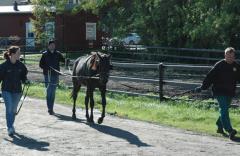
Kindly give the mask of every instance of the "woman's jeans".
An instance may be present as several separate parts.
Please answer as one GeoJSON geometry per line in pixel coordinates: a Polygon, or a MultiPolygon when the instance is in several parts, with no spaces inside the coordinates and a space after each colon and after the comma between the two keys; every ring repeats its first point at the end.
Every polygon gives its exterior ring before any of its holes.
{"type": "Polygon", "coordinates": [[[44,75],[45,82],[46,92],[46,96],[48,111],[53,111],[53,109],[55,98],[55,94],[57,85],[59,81],[59,75],[44,75]]]}
{"type": "Polygon", "coordinates": [[[217,121],[216,123],[219,129],[223,129],[224,128],[227,132],[231,132],[233,128],[232,127],[229,116],[229,109],[232,99],[232,97],[228,96],[216,96],[216,98],[219,104],[220,110],[219,109],[220,113],[220,116],[217,121]]]}
{"type": "Polygon", "coordinates": [[[22,95],[22,93],[14,93],[6,91],[2,91],[2,96],[5,104],[6,110],[6,118],[8,130],[9,128],[13,128],[13,126],[15,119],[15,114],[17,111],[17,107],[22,95]]]}

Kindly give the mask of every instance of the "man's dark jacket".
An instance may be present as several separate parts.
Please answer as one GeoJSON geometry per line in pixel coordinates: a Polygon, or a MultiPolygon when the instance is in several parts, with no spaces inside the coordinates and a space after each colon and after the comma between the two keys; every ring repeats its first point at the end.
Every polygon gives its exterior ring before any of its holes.
{"type": "Polygon", "coordinates": [[[215,96],[229,96],[233,97],[235,95],[236,85],[238,80],[239,82],[240,78],[240,66],[239,64],[235,62],[231,64],[229,64],[224,60],[220,60],[222,61],[217,62],[214,66],[209,72],[204,80],[202,85],[201,88],[202,89],[204,90],[208,88],[212,85],[212,89],[214,97],[215,96]]]}
{"type": "Polygon", "coordinates": [[[62,54],[59,52],[55,50],[53,53],[48,50],[46,51],[44,51],[40,60],[39,66],[43,69],[43,73],[44,75],[48,75],[49,70],[50,72],[50,74],[53,75],[59,75],[58,73],[53,70],[54,69],[58,71],[60,70],[60,62],[65,62],[65,60],[62,54]]]}

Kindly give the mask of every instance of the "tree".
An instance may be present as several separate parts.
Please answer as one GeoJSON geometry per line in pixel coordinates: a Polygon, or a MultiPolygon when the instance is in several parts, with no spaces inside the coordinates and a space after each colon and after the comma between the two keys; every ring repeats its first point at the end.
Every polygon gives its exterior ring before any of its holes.
{"type": "MultiPolygon", "coordinates": [[[[91,12],[99,16],[98,28],[104,31],[106,31],[113,36],[121,37],[125,34],[131,32],[137,32],[142,38],[145,44],[150,45],[154,45],[178,47],[207,48],[222,48],[229,46],[239,47],[240,37],[240,32],[239,34],[240,26],[239,18],[240,12],[240,5],[239,0],[213,0],[209,1],[203,0],[145,0],[146,1],[138,0],[82,0],[72,11],[75,13],[83,10],[89,12],[91,12]]],[[[64,10],[65,0],[54,1],[46,0],[34,0],[36,5],[35,13],[36,19],[35,24],[38,28],[40,32],[44,32],[43,23],[51,19],[51,14],[47,13],[46,8],[49,8],[52,4],[56,5],[56,13],[64,10]]]]}
{"type": "Polygon", "coordinates": [[[32,3],[34,7],[33,12],[34,18],[30,19],[33,24],[34,31],[37,43],[38,43],[41,45],[46,45],[46,42],[49,40],[47,35],[46,32],[45,25],[47,22],[51,22],[55,21],[55,15],[64,11],[64,7],[67,2],[67,0],[32,0],[32,3]]]}

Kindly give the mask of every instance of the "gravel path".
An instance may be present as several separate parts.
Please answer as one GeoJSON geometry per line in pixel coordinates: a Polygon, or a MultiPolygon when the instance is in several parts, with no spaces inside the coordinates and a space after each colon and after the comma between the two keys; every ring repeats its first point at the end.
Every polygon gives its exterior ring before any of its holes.
{"type": "MultiPolygon", "coordinates": [[[[107,115],[102,125],[90,125],[86,123],[84,111],[80,109],[77,110],[77,115],[78,119],[76,121],[72,121],[71,116],[71,107],[59,105],[55,105],[55,111],[57,112],[55,116],[50,116],[47,114],[45,102],[44,100],[40,100],[27,98],[21,111],[17,117],[15,127],[17,132],[16,136],[12,138],[7,135],[5,120],[5,111],[3,102],[0,105],[0,139],[1,143],[0,148],[0,156],[61,156],[92,155],[103,156],[107,155],[112,156],[129,155],[152,156],[157,155],[166,156],[170,155],[179,156],[207,156],[205,155],[217,156],[222,155],[226,156],[239,155],[240,143],[231,141],[225,138],[208,136],[196,133],[144,122],[129,120],[107,115]]],[[[95,111],[95,122],[100,114],[96,109],[95,111]]]]}

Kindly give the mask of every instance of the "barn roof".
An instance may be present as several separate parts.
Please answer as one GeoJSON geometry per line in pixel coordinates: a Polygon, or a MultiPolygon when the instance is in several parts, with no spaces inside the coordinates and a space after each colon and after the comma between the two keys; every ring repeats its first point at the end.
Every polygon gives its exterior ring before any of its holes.
{"type": "Polygon", "coordinates": [[[13,5],[15,1],[19,4],[23,4],[21,5],[26,4],[28,3],[28,0],[0,0],[0,6],[8,6],[13,5]]]}
{"type": "Polygon", "coordinates": [[[33,11],[33,5],[18,5],[18,11],[14,10],[14,7],[12,6],[0,6],[0,14],[6,14],[19,13],[23,14],[24,13],[32,13],[33,11]]]}

